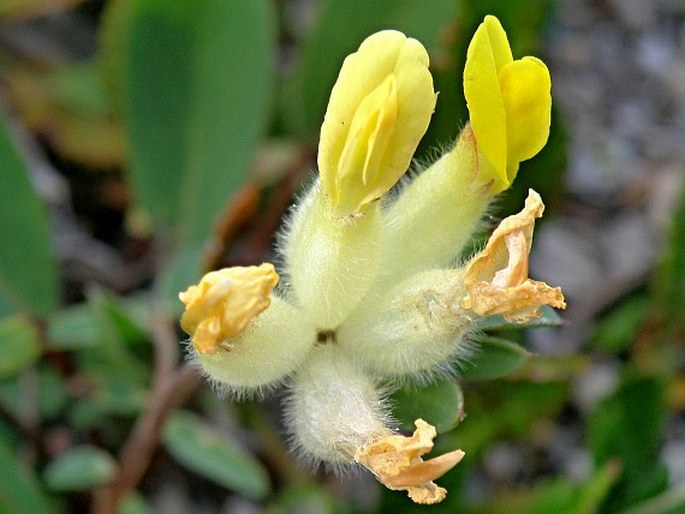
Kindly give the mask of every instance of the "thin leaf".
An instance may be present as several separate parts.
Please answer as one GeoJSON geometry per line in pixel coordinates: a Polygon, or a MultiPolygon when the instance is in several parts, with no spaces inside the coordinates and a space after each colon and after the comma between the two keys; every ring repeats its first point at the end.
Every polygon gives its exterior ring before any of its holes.
{"type": "Polygon", "coordinates": [[[220,435],[196,416],[186,412],[178,411],[169,418],[164,427],[163,440],[166,448],[181,464],[198,474],[218,484],[254,499],[261,499],[269,492],[270,488],[268,476],[263,468],[256,460],[243,450],[239,444],[224,435],[220,435]]]}
{"type": "Polygon", "coordinates": [[[47,217],[43,207],[30,182],[26,167],[15,150],[0,120],[0,168],[3,182],[0,188],[0,232],[4,242],[0,246],[0,316],[13,311],[22,310],[44,315],[49,313],[55,307],[57,300],[57,272],[49,238],[47,217]]]}
{"type": "Polygon", "coordinates": [[[44,472],[44,478],[48,486],[55,491],[73,491],[88,490],[103,484],[112,479],[116,471],[116,463],[113,457],[104,451],[94,446],[85,445],[73,448],[61,455],[55,460],[49,463],[44,472]]]}
{"type": "Polygon", "coordinates": [[[525,364],[531,355],[526,349],[511,341],[497,337],[483,336],[476,340],[477,345],[472,357],[462,364],[460,371],[460,377],[467,379],[477,379],[481,380],[498,378],[506,376],[515,371],[525,364]]]}

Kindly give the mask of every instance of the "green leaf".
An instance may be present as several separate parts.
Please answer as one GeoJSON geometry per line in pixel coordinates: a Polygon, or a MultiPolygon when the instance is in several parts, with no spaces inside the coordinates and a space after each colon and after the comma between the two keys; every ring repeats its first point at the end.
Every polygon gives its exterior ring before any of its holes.
{"type": "Polygon", "coordinates": [[[0,477],[0,514],[32,514],[41,513],[50,514],[56,511],[48,496],[41,488],[38,481],[32,472],[25,469],[21,464],[18,456],[13,453],[4,440],[0,439],[0,477]]]}
{"type": "Polygon", "coordinates": [[[525,364],[531,355],[526,349],[511,341],[500,338],[488,336],[482,336],[475,340],[477,344],[472,356],[461,365],[460,375],[462,378],[483,380],[504,377],[515,371],[525,364]]]}
{"type": "Polygon", "coordinates": [[[464,416],[464,401],[462,392],[459,386],[452,379],[440,379],[426,386],[420,387],[406,387],[397,391],[392,395],[390,400],[393,406],[393,413],[401,428],[406,431],[411,431],[415,430],[414,421],[420,417],[437,428],[438,433],[447,432],[456,426],[464,416]]]}
{"type": "Polygon", "coordinates": [[[305,486],[290,487],[281,492],[276,502],[268,507],[263,514],[334,514],[338,512],[335,507],[335,502],[329,493],[324,488],[313,485],[303,485],[305,486]]]}
{"type": "Polygon", "coordinates": [[[666,473],[658,458],[659,450],[662,440],[662,432],[665,415],[665,387],[661,379],[629,373],[625,376],[618,391],[600,403],[590,417],[588,424],[588,437],[589,447],[597,466],[618,458],[623,468],[621,479],[610,495],[609,502],[606,506],[606,512],[618,512],[663,490],[667,483],[666,473]]]}
{"type": "Polygon", "coordinates": [[[37,360],[41,352],[41,346],[37,331],[30,321],[22,316],[13,316],[0,320],[0,380],[10,377],[19,373],[25,368],[37,360]]]}
{"type": "MultiPolygon", "coordinates": [[[[39,364],[37,368],[38,392],[37,397],[39,414],[41,419],[53,419],[59,415],[67,402],[66,384],[52,368],[39,364]]],[[[32,399],[34,393],[26,391],[25,383],[16,377],[12,380],[0,381],[0,400],[7,409],[17,417],[21,417],[22,408],[27,400],[27,396],[32,399]]],[[[30,390],[36,385],[33,381],[35,375],[31,375],[30,390]]]]}
{"type": "Polygon", "coordinates": [[[60,350],[75,350],[97,346],[100,337],[99,328],[95,319],[92,307],[86,303],[68,307],[57,311],[52,314],[48,320],[48,338],[52,348],[60,350]]]}
{"type": "Polygon", "coordinates": [[[146,503],[143,497],[138,493],[134,491],[127,494],[121,503],[117,511],[117,514],[152,514],[152,510],[146,503]]]}
{"type": "MultiPolygon", "coordinates": [[[[439,37],[456,22],[456,6],[454,0],[394,0],[391,6],[384,2],[376,2],[365,0],[327,0],[319,7],[318,20],[303,47],[295,73],[285,85],[279,107],[283,110],[284,121],[292,123],[292,130],[310,135],[317,133],[323,118],[328,99],[344,58],[357,49],[362,40],[376,31],[384,29],[397,29],[421,41],[434,57],[444,42],[439,37]]],[[[454,120],[455,128],[460,120],[454,120]]]]}
{"type": "Polygon", "coordinates": [[[0,121],[0,168],[3,182],[0,188],[0,232],[4,241],[0,244],[0,316],[19,310],[27,311],[42,315],[49,313],[55,307],[57,300],[57,271],[49,239],[47,215],[31,184],[26,167],[13,147],[2,121],[0,121]]]}
{"type": "Polygon", "coordinates": [[[131,5],[125,77],[126,117],[129,128],[132,184],[138,197],[151,216],[157,228],[175,227],[177,240],[202,243],[212,229],[213,220],[233,193],[244,181],[259,141],[266,127],[272,87],[275,44],[272,4],[266,0],[243,2],[227,2],[223,0],[133,0],[131,5]]]}
{"type": "Polygon", "coordinates": [[[627,299],[613,309],[603,318],[599,321],[594,335],[591,339],[593,346],[600,350],[615,353],[620,353],[626,350],[635,339],[638,329],[644,321],[648,309],[650,305],[650,299],[645,296],[636,296],[627,299]]]}
{"type": "Polygon", "coordinates": [[[220,435],[198,417],[187,412],[177,411],[166,422],[163,432],[163,440],[166,448],[181,464],[198,474],[218,484],[254,499],[260,499],[266,496],[270,489],[268,476],[259,462],[243,450],[239,444],[224,434],[220,435]]]}
{"type": "Polygon", "coordinates": [[[69,450],[48,464],[44,472],[44,478],[48,486],[54,491],[75,491],[88,490],[103,484],[112,479],[116,472],[116,463],[113,457],[105,451],[91,445],[83,445],[69,450]]]}
{"type": "Polygon", "coordinates": [[[483,317],[478,319],[477,326],[479,330],[489,331],[500,330],[520,330],[533,328],[552,327],[557,327],[562,325],[563,321],[555,310],[547,305],[543,305],[540,309],[541,316],[526,323],[512,323],[505,320],[503,316],[499,315],[494,315],[483,317]]]}

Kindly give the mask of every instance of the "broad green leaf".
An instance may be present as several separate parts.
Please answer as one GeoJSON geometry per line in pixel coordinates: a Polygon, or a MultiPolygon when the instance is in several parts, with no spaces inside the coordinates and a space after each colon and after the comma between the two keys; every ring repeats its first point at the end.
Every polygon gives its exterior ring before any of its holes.
{"type": "Polygon", "coordinates": [[[0,439],[0,478],[0,514],[51,514],[57,512],[57,510],[48,496],[41,488],[37,479],[32,472],[24,468],[19,460],[19,456],[14,454],[4,440],[0,439]]]}
{"type": "Polygon", "coordinates": [[[460,387],[452,379],[440,379],[426,386],[420,387],[406,387],[395,392],[391,397],[391,403],[393,407],[393,415],[399,422],[401,429],[412,432],[415,428],[414,421],[420,418],[435,426],[438,433],[447,432],[456,426],[464,416],[464,399],[460,387]]]}
{"type": "Polygon", "coordinates": [[[198,474],[220,485],[254,499],[261,499],[270,491],[269,477],[259,462],[243,450],[239,443],[229,438],[224,433],[220,435],[198,417],[187,412],[177,411],[167,420],[163,432],[163,440],[166,448],[181,464],[198,474]]]}
{"type": "Polygon", "coordinates": [[[623,512],[623,514],[685,514],[685,486],[681,485],[672,488],[629,509],[623,512]]]}
{"type": "Polygon", "coordinates": [[[488,336],[482,336],[477,339],[475,348],[472,355],[461,364],[460,374],[461,378],[483,380],[503,377],[515,371],[525,364],[531,355],[526,349],[511,341],[500,338],[488,336]]]}
{"type": "Polygon", "coordinates": [[[201,244],[212,229],[213,220],[245,178],[268,118],[275,54],[272,4],[266,0],[255,0],[248,2],[227,2],[223,0],[133,0],[131,6],[125,77],[126,117],[129,129],[132,185],[137,196],[149,213],[157,228],[167,229],[174,226],[177,240],[201,244]]]}
{"type": "Polygon", "coordinates": [[[526,323],[517,324],[506,321],[502,315],[494,315],[483,317],[478,319],[477,326],[479,330],[485,330],[489,331],[496,330],[520,330],[532,328],[551,327],[561,326],[563,322],[557,312],[551,306],[545,305],[540,308],[541,316],[526,323]]]}
{"type": "Polygon", "coordinates": [[[0,247],[0,316],[20,310],[46,315],[55,307],[57,299],[57,270],[49,239],[47,215],[31,184],[26,167],[13,146],[2,122],[0,119],[0,170],[3,182],[0,188],[0,233],[4,239],[0,247]]]}
{"type": "Polygon", "coordinates": [[[44,472],[44,478],[47,485],[54,491],[77,491],[88,490],[103,484],[112,479],[116,471],[116,463],[113,457],[105,451],[91,445],[83,445],[71,449],[48,464],[44,472]]]}
{"type": "Polygon", "coordinates": [[[37,331],[30,321],[22,316],[12,316],[0,320],[0,380],[10,377],[19,373],[26,367],[33,363],[39,356],[41,351],[41,347],[37,331]]]}
{"type": "MultiPolygon", "coordinates": [[[[376,31],[384,29],[397,29],[421,41],[434,58],[445,42],[440,39],[456,22],[456,3],[452,0],[425,0],[418,2],[411,0],[396,0],[390,3],[364,0],[325,0],[319,7],[317,22],[304,44],[294,73],[284,87],[280,105],[286,123],[290,123],[295,131],[311,135],[316,134],[322,121],[330,93],[344,58],[357,49],[362,40],[376,31]]],[[[455,128],[461,120],[454,120],[455,128]]]]}

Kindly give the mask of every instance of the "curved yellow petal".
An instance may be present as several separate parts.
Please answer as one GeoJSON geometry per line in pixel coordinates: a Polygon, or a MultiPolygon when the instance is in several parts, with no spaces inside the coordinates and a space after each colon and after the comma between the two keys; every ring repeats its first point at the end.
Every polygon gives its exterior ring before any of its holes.
{"type": "Polygon", "coordinates": [[[377,199],[390,189],[407,169],[417,145],[427,128],[436,102],[432,79],[428,68],[429,60],[427,52],[419,42],[397,31],[387,30],[372,35],[360,45],[359,50],[346,58],[330,98],[320,137],[318,160],[322,186],[335,212],[341,216],[348,216],[362,211],[366,205],[377,199]]]}
{"type": "Polygon", "coordinates": [[[505,32],[496,17],[488,16],[475,32],[467,51],[467,57],[464,72],[464,91],[470,116],[470,122],[478,143],[479,148],[492,167],[491,175],[483,177],[484,181],[494,180],[493,188],[502,188],[506,180],[507,154],[507,132],[505,107],[499,83],[499,70],[513,61],[505,32]]]}
{"type": "MultiPolygon", "coordinates": [[[[499,76],[507,122],[507,157],[508,165],[518,167],[519,162],[532,158],[543,148],[548,139],[551,120],[551,81],[549,71],[542,61],[534,57],[524,57],[523,59],[515,61],[502,68],[499,76]]],[[[514,176],[507,176],[510,182],[514,180],[514,176]]]]}
{"type": "Polygon", "coordinates": [[[504,29],[494,16],[487,16],[476,31],[467,51],[467,59],[464,72],[464,91],[470,115],[470,123],[476,138],[479,154],[486,160],[479,166],[479,178],[483,183],[490,184],[490,193],[495,194],[508,188],[514,180],[520,162],[534,156],[546,143],[549,133],[551,105],[551,82],[548,70],[541,60],[529,56],[514,62],[504,29]]]}

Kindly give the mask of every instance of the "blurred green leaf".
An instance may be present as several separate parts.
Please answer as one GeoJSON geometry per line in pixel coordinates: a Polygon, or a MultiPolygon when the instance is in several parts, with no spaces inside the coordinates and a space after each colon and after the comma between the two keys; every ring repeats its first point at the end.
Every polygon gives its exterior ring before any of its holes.
{"type": "Polygon", "coordinates": [[[135,491],[128,493],[121,503],[117,511],[117,514],[152,514],[153,512],[140,494],[135,491]]]}
{"type": "Polygon", "coordinates": [[[39,340],[39,336],[36,329],[30,321],[22,316],[12,316],[0,320],[0,380],[10,377],[19,373],[26,367],[33,363],[40,356],[41,350],[41,345],[39,340]]]}
{"type": "Polygon", "coordinates": [[[314,485],[304,485],[306,486],[292,487],[288,488],[281,492],[277,500],[265,509],[264,514],[333,514],[337,512],[334,501],[325,489],[314,485]]]}
{"type": "Polygon", "coordinates": [[[658,454],[662,439],[662,426],[665,415],[665,389],[663,381],[656,378],[631,374],[627,374],[617,392],[600,403],[592,414],[588,422],[588,438],[589,446],[596,464],[600,466],[613,459],[618,459],[623,469],[621,479],[609,498],[603,512],[618,512],[661,491],[666,485],[667,476],[663,467],[658,461],[658,454]]]}
{"type": "Polygon", "coordinates": [[[116,471],[116,463],[113,457],[105,451],[91,445],[84,445],[72,448],[47,465],[44,472],[44,478],[47,485],[54,491],[75,491],[88,490],[103,484],[112,479],[116,471]]]}
{"type": "Polygon", "coordinates": [[[242,449],[240,445],[224,434],[220,435],[198,417],[187,412],[177,411],[167,420],[163,432],[163,440],[166,448],[179,462],[189,469],[210,480],[229,489],[234,490],[250,498],[260,499],[268,494],[270,487],[268,475],[260,463],[242,449]]]}
{"type": "Polygon", "coordinates": [[[41,419],[53,419],[59,415],[67,402],[66,383],[53,369],[44,364],[40,364],[36,367],[37,375],[37,394],[31,391],[27,392],[22,382],[16,378],[12,380],[0,381],[0,399],[5,407],[17,417],[21,417],[22,408],[25,404],[28,398],[32,398],[37,395],[38,411],[41,419]]]}
{"type": "Polygon", "coordinates": [[[97,346],[99,338],[99,328],[95,319],[92,307],[86,303],[68,307],[59,310],[53,313],[48,320],[48,338],[52,348],[60,350],[76,350],[90,347],[97,346]]]}
{"type": "Polygon", "coordinates": [[[50,514],[57,511],[47,494],[42,490],[36,477],[22,466],[17,455],[13,453],[4,440],[0,439],[0,478],[0,514],[50,514]]]}
{"type": "Polygon", "coordinates": [[[634,341],[639,328],[644,320],[651,301],[645,296],[633,296],[625,300],[613,309],[603,318],[597,324],[594,335],[591,339],[593,346],[600,350],[617,354],[627,350],[630,344],[634,341]]]}
{"type": "Polygon", "coordinates": [[[655,298],[657,302],[654,309],[661,321],[663,341],[670,341],[675,334],[685,333],[685,293],[685,186],[681,192],[679,201],[671,220],[668,242],[658,272],[655,298]]]}
{"type": "Polygon", "coordinates": [[[212,229],[214,219],[234,191],[243,183],[268,119],[275,51],[272,6],[267,0],[244,2],[226,2],[222,0],[200,0],[193,2],[182,0],[133,0],[131,4],[125,91],[131,155],[131,180],[138,198],[151,215],[157,228],[175,227],[177,240],[201,244],[212,229]]]}
{"type": "Polygon", "coordinates": [[[410,432],[415,429],[414,420],[421,418],[435,426],[438,433],[447,432],[456,426],[461,420],[464,414],[464,401],[462,392],[459,386],[451,379],[444,378],[422,387],[412,386],[403,388],[395,392],[390,399],[393,409],[393,414],[402,429],[410,432]]]}
{"type": "Polygon", "coordinates": [[[51,247],[48,230],[48,221],[45,211],[31,184],[26,167],[15,150],[6,131],[4,124],[0,120],[0,167],[2,171],[3,183],[0,189],[0,233],[4,239],[0,247],[0,316],[19,310],[45,315],[55,308],[57,298],[57,271],[51,247]]]}
{"type": "Polygon", "coordinates": [[[489,331],[496,330],[520,330],[532,328],[553,327],[561,326],[563,322],[556,310],[546,304],[539,308],[541,316],[526,323],[512,323],[505,320],[503,316],[499,315],[493,315],[479,318],[477,322],[477,326],[479,330],[489,331]]]}
{"type": "Polygon", "coordinates": [[[685,514],[685,486],[681,485],[668,490],[659,495],[649,499],[623,512],[623,514],[685,514]]]}
{"type": "Polygon", "coordinates": [[[456,444],[474,456],[485,449],[492,441],[503,437],[524,438],[528,435],[537,421],[555,415],[562,407],[568,396],[568,383],[561,381],[554,381],[539,383],[529,381],[497,380],[491,382],[471,383],[467,393],[466,418],[455,432],[456,444]]]}
{"type": "Polygon", "coordinates": [[[482,336],[475,339],[476,346],[472,354],[460,366],[460,377],[464,379],[476,379],[480,380],[500,378],[510,374],[525,364],[531,355],[527,350],[512,341],[492,336],[482,336]]]}
{"type": "MultiPolygon", "coordinates": [[[[323,118],[329,95],[345,56],[357,49],[362,40],[376,31],[384,29],[398,29],[410,36],[420,40],[433,56],[445,42],[441,40],[456,21],[456,3],[452,0],[426,0],[419,2],[412,0],[395,0],[391,2],[371,2],[367,0],[348,0],[344,1],[326,0],[319,7],[317,22],[305,42],[294,73],[285,84],[279,106],[283,111],[284,121],[292,123],[291,130],[308,135],[316,134],[323,118]]],[[[453,123],[458,126],[458,119],[453,123]]]]}

